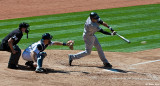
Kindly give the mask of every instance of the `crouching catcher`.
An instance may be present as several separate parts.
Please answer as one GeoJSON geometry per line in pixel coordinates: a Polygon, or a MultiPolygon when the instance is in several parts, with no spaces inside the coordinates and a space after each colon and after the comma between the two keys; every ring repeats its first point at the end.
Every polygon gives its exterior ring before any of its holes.
{"type": "Polygon", "coordinates": [[[49,33],[46,33],[42,35],[42,39],[39,41],[30,45],[30,46],[25,49],[22,55],[22,58],[27,61],[25,64],[27,66],[34,68],[36,68],[35,72],[37,73],[41,73],[45,72],[44,68],[42,68],[43,59],[47,56],[46,52],[43,51],[49,46],[54,45],[58,45],[69,46],[70,49],[73,49],[74,41],[71,40],[66,43],[60,42],[55,42],[51,41],[52,37],[49,33]]]}

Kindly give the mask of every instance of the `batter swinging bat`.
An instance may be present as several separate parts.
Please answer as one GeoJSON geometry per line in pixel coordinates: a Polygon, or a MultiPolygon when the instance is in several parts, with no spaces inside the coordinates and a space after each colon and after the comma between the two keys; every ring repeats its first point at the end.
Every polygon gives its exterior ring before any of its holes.
{"type": "Polygon", "coordinates": [[[128,43],[132,43],[130,41],[117,33],[115,34],[118,36],[128,43]]]}

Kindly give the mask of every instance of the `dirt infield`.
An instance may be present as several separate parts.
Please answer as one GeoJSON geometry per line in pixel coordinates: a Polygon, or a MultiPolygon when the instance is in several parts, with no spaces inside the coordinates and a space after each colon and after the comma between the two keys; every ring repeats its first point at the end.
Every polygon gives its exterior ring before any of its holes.
{"type": "Polygon", "coordinates": [[[1,86],[36,86],[40,85],[41,86],[123,86],[132,86],[130,85],[139,86],[143,86],[147,85],[152,84],[159,86],[160,84],[160,68],[160,55],[159,53],[160,49],[152,49],[154,50],[150,50],[138,52],[129,53],[111,52],[105,52],[105,54],[110,62],[112,63],[113,67],[114,68],[110,70],[102,68],[102,63],[99,58],[96,51],[93,51],[91,55],[78,60],[74,60],[73,63],[74,67],[73,65],[72,67],[68,66],[68,54],[71,53],[76,53],[80,51],[62,50],[47,50],[48,55],[44,60],[44,67],[48,68],[48,70],[47,74],[36,74],[35,72],[28,69],[24,67],[25,60],[24,62],[21,57],[20,61],[21,69],[17,70],[13,70],[9,69],[6,68],[9,57],[9,53],[5,52],[0,52],[1,57],[0,64],[0,73],[1,79],[0,77],[1,86]],[[142,64],[137,64],[137,63],[141,63],[142,64]]]}
{"type": "Polygon", "coordinates": [[[120,7],[133,6],[138,5],[153,4],[160,3],[160,0],[26,0],[0,0],[0,20],[6,19],[19,18],[23,17],[38,16],[42,15],[55,14],[64,13],[73,12],[86,11],[99,9],[114,8],[120,7]]]}

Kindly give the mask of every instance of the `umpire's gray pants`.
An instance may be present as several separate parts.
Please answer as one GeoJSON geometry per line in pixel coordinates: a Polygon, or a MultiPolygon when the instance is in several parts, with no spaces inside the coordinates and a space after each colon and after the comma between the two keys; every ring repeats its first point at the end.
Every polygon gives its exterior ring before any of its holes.
{"type": "Polygon", "coordinates": [[[109,63],[105,56],[101,46],[98,40],[95,35],[93,36],[83,36],[83,37],[85,44],[85,51],[80,52],[74,55],[71,55],[71,57],[74,61],[74,59],[79,59],[83,57],[91,54],[92,48],[93,46],[97,49],[98,53],[98,54],[100,58],[103,63],[109,63]]]}

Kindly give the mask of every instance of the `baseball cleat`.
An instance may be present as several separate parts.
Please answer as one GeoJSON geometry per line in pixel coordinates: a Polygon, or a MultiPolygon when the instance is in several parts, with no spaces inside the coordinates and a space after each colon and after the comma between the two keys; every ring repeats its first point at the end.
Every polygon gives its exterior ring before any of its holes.
{"type": "Polygon", "coordinates": [[[44,73],[46,71],[42,68],[36,68],[35,72],[38,73],[44,73]]]}
{"type": "Polygon", "coordinates": [[[32,61],[27,61],[25,64],[25,65],[30,67],[31,68],[35,68],[33,65],[34,62],[32,61]]]}
{"type": "Polygon", "coordinates": [[[68,55],[69,59],[69,66],[72,66],[72,64],[73,58],[72,60],[71,55],[68,55]]]}
{"type": "Polygon", "coordinates": [[[109,63],[104,63],[104,67],[110,69],[112,68],[112,65],[109,63]]]}

